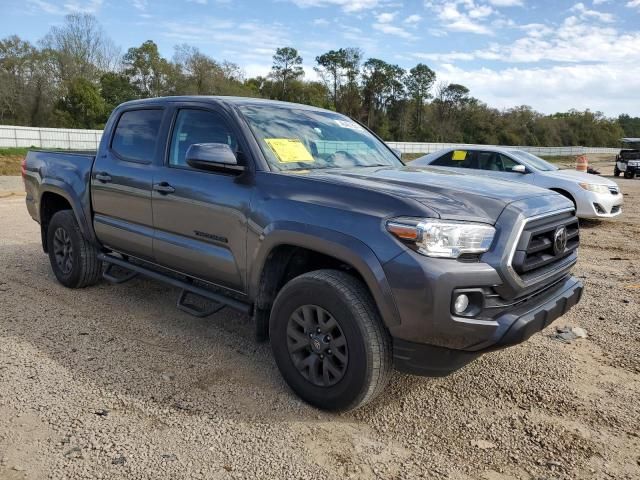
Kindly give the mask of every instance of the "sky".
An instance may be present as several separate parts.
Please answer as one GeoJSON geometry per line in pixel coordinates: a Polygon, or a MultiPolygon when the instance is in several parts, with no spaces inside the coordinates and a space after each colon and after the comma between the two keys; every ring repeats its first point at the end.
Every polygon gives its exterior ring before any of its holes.
{"type": "Polygon", "coordinates": [[[624,113],[640,117],[640,0],[538,0],[244,0],[0,0],[0,38],[13,34],[34,42],[43,37],[51,26],[62,23],[65,14],[77,12],[93,13],[123,52],[151,38],[157,43],[163,56],[171,58],[176,44],[190,43],[217,60],[229,60],[239,65],[248,77],[268,74],[276,47],[291,46],[297,49],[303,58],[307,79],[317,79],[313,67],[316,56],[331,49],[357,47],[362,49],[366,58],[373,57],[408,68],[423,62],[436,71],[438,81],[461,83],[470,89],[473,96],[498,109],[526,104],[543,113],[589,109],[613,116],[624,113]]]}

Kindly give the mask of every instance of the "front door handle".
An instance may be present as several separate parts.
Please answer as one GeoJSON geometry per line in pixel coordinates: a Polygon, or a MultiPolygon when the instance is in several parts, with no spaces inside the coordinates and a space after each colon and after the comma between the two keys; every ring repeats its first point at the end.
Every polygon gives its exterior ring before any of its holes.
{"type": "Polygon", "coordinates": [[[106,183],[111,182],[112,178],[111,177],[108,173],[104,172],[102,172],[95,175],[95,179],[103,183],[106,183]]]}
{"type": "Polygon", "coordinates": [[[154,190],[162,194],[167,194],[175,192],[175,188],[166,182],[161,182],[153,185],[153,190],[154,190]]]}

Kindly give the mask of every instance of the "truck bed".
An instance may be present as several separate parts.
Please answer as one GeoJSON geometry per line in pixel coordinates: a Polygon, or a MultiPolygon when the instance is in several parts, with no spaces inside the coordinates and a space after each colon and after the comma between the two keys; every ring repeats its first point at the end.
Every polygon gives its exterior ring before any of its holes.
{"type": "Polygon", "coordinates": [[[25,183],[26,201],[29,212],[33,219],[40,222],[40,201],[44,193],[49,192],[59,194],[65,198],[80,220],[79,225],[88,238],[93,238],[90,218],[90,180],[92,168],[96,155],[96,151],[50,151],[30,150],[25,159],[23,178],[25,183]]]}

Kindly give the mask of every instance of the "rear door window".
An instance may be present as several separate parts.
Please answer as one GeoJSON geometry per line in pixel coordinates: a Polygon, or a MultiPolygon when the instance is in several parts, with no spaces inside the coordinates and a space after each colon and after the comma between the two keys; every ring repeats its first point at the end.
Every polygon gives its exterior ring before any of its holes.
{"type": "Polygon", "coordinates": [[[478,162],[479,168],[483,170],[494,171],[511,172],[513,167],[519,164],[508,156],[497,152],[483,151],[478,152],[478,162]]]}
{"type": "Polygon", "coordinates": [[[140,162],[152,162],[162,118],[164,112],[159,109],[145,109],[143,110],[132,110],[124,112],[120,117],[112,138],[111,148],[118,156],[124,160],[140,162]]]}
{"type": "Polygon", "coordinates": [[[454,150],[446,153],[430,164],[434,166],[439,166],[463,168],[475,168],[475,155],[473,151],[461,150],[454,150]]]}

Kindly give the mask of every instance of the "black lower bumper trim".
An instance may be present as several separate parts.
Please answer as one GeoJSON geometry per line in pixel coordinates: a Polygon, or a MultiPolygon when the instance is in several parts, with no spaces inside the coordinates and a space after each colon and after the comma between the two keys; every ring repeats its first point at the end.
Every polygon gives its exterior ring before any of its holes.
{"type": "Polygon", "coordinates": [[[578,280],[572,277],[563,282],[548,299],[534,303],[526,302],[509,312],[504,313],[499,322],[507,321],[510,326],[490,347],[475,351],[459,350],[425,344],[420,344],[400,339],[394,338],[394,365],[397,370],[417,375],[432,376],[444,376],[463,367],[484,353],[501,349],[524,342],[534,334],[540,331],[564,314],[580,301],[583,290],[583,284],[578,280]]]}

